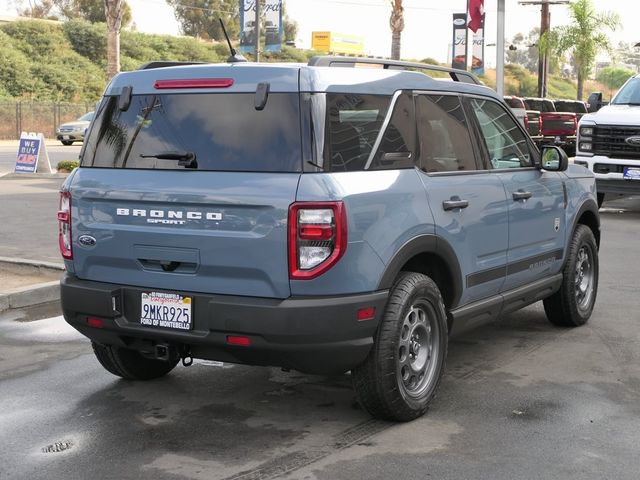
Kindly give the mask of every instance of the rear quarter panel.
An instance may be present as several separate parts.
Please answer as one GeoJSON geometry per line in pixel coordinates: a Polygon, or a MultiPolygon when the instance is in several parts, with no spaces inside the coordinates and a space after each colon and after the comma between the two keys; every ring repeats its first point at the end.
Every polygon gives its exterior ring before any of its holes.
{"type": "Polygon", "coordinates": [[[300,181],[296,201],[312,201],[343,200],[346,209],[348,222],[348,244],[345,254],[336,265],[324,274],[312,280],[291,281],[291,295],[325,295],[346,294],[375,291],[387,265],[403,244],[417,235],[434,233],[434,228],[424,189],[414,169],[396,170],[311,174],[302,174],[300,181]]]}

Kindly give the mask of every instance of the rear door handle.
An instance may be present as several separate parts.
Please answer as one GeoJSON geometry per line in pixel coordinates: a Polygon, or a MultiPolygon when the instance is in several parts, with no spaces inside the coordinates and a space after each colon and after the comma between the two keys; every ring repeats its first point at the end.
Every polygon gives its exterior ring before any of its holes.
{"type": "Polygon", "coordinates": [[[527,191],[519,190],[512,193],[512,197],[514,201],[522,200],[526,200],[532,197],[532,193],[527,191]]]}
{"type": "Polygon", "coordinates": [[[443,201],[443,209],[446,211],[467,208],[469,204],[468,200],[463,200],[456,196],[447,201],[443,201]]]}

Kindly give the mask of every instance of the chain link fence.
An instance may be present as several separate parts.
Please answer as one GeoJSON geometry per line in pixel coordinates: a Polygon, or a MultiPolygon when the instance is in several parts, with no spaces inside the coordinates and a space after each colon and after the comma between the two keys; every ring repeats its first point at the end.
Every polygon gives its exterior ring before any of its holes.
{"type": "Polygon", "coordinates": [[[95,104],[90,103],[82,104],[46,102],[36,102],[0,101],[0,140],[18,139],[22,131],[42,133],[47,138],[55,138],[55,130],[57,126],[63,123],[75,120],[79,117],[95,108],[95,104]]]}

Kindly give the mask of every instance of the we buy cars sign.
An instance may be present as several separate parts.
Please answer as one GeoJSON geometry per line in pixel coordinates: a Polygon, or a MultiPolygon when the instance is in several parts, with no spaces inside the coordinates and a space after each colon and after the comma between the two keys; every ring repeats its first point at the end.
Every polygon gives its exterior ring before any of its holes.
{"type": "Polygon", "coordinates": [[[14,172],[19,173],[31,173],[42,172],[51,173],[51,168],[45,145],[43,134],[28,133],[22,132],[20,139],[14,172]],[[37,167],[40,162],[40,168],[37,167]]]}

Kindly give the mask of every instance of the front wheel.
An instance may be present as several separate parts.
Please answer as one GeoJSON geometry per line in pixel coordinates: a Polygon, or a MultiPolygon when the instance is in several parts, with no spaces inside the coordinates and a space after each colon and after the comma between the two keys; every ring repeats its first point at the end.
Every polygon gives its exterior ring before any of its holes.
{"type": "Polygon", "coordinates": [[[602,205],[604,201],[605,195],[604,193],[597,193],[597,204],[599,209],[602,205]]]}
{"type": "Polygon", "coordinates": [[[595,303],[597,291],[599,272],[598,252],[596,240],[591,229],[584,225],[577,225],[570,244],[567,261],[562,272],[563,276],[562,284],[558,292],[543,300],[545,312],[549,321],[554,324],[560,326],[573,327],[585,324],[591,316],[595,303]]]}
{"type": "Polygon", "coordinates": [[[104,345],[92,342],[92,346],[96,357],[100,363],[106,370],[115,375],[130,380],[149,380],[158,378],[163,376],[170,372],[177,364],[179,359],[171,360],[167,361],[147,358],[137,351],[110,345],[104,345]]]}
{"type": "Polygon", "coordinates": [[[67,141],[64,140],[60,142],[65,146],[69,146],[73,144],[73,141],[67,141]]]}
{"type": "Polygon", "coordinates": [[[373,417],[396,421],[409,421],[423,415],[434,397],[443,374],[448,342],[447,321],[442,297],[436,284],[428,277],[420,273],[403,272],[393,287],[371,351],[366,360],[352,371],[353,384],[360,403],[373,417]]]}

